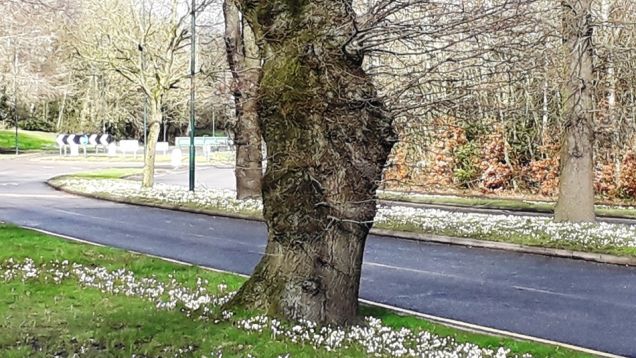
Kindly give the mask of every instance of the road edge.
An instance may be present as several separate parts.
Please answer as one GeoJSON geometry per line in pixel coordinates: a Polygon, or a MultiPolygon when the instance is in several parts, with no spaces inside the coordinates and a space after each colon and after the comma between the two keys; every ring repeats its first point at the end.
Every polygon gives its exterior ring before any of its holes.
{"type": "MultiPolygon", "coordinates": [[[[593,253],[563,249],[549,248],[510,243],[427,234],[372,228],[370,234],[407,240],[470,247],[507,251],[553,257],[579,260],[607,264],[626,266],[636,266],[636,257],[619,256],[608,254],[593,253]]],[[[206,209],[198,209],[162,203],[147,203],[124,199],[106,198],[98,195],[90,194],[66,188],[53,182],[63,176],[59,176],[47,180],[46,184],[58,191],[93,199],[109,201],[124,204],[157,208],[205,215],[264,222],[263,217],[206,209]]]]}
{"type": "MultiPolygon", "coordinates": [[[[399,314],[406,314],[427,320],[450,327],[470,332],[519,340],[523,340],[560,347],[600,357],[615,358],[624,358],[622,356],[556,341],[521,334],[513,332],[451,319],[427,314],[369,300],[359,298],[358,301],[363,304],[389,310],[399,314]]],[[[176,259],[115,247],[116,248],[124,251],[157,259],[176,264],[200,268],[205,270],[236,275],[247,278],[249,275],[242,274],[202,265],[198,265],[176,259]]],[[[66,240],[101,247],[110,247],[110,246],[91,241],[49,231],[38,228],[21,225],[20,228],[34,231],[66,240]]]]}

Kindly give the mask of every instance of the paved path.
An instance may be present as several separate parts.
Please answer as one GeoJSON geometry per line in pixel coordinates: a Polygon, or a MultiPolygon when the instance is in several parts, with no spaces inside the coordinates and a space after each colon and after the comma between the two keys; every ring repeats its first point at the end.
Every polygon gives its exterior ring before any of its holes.
{"type": "MultiPolygon", "coordinates": [[[[361,288],[362,298],[439,316],[568,343],[636,358],[636,269],[540,256],[400,240],[370,235],[366,249],[361,288]]],[[[261,256],[266,242],[266,228],[261,223],[125,205],[82,198],[50,190],[42,181],[53,175],[80,169],[71,165],[47,165],[32,162],[0,161],[0,219],[108,245],[125,248],[232,271],[249,274],[261,256]]]]}

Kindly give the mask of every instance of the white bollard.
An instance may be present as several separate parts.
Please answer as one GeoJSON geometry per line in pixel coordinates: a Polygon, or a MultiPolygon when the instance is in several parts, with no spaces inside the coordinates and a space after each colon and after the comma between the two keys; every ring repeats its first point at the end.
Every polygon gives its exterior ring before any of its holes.
{"type": "Polygon", "coordinates": [[[182,151],[178,148],[174,148],[171,154],[171,165],[175,168],[173,169],[177,169],[181,166],[182,156],[182,151]]]}

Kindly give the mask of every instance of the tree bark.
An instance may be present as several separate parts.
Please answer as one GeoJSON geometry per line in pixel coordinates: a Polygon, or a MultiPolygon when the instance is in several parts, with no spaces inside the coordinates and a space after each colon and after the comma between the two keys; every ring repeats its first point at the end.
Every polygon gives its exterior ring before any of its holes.
{"type": "Polygon", "coordinates": [[[58,108],[59,108],[58,116],[56,126],[56,130],[59,132],[61,130],[65,107],[66,103],[67,96],[67,92],[65,89],[63,96],[63,98],[61,104],[58,108]]]}
{"type": "Polygon", "coordinates": [[[565,104],[565,124],[561,152],[561,165],[559,191],[559,196],[555,209],[555,220],[559,222],[595,222],[594,203],[594,179],[592,111],[593,105],[593,84],[594,76],[593,61],[591,10],[592,0],[564,0],[563,5],[563,40],[567,56],[569,56],[568,77],[563,89],[565,104]]]}
{"type": "Polygon", "coordinates": [[[361,66],[363,55],[347,48],[355,20],[350,1],[264,1],[240,1],[245,17],[255,31],[265,60],[259,94],[262,129],[267,147],[268,164],[263,181],[264,216],[269,232],[266,253],[253,274],[230,303],[292,320],[305,319],[321,323],[346,324],[356,322],[360,275],[365,241],[376,212],[376,190],[390,151],[395,141],[392,125],[392,117],[378,98],[375,88],[361,66]]]}
{"type": "Polygon", "coordinates": [[[260,63],[260,55],[254,34],[249,24],[241,19],[238,7],[233,0],[225,0],[223,6],[225,21],[225,36],[226,52],[229,65],[234,81],[233,91],[235,102],[237,122],[234,127],[234,142],[236,149],[236,161],[235,174],[238,200],[261,198],[262,184],[262,136],[259,122],[257,97],[259,79],[261,74],[260,63]]]}
{"type": "Polygon", "coordinates": [[[161,99],[149,98],[149,109],[150,111],[149,116],[147,141],[146,145],[144,165],[142,173],[142,188],[152,188],[154,185],[155,161],[156,153],[156,145],[158,141],[162,120],[161,99]]]}

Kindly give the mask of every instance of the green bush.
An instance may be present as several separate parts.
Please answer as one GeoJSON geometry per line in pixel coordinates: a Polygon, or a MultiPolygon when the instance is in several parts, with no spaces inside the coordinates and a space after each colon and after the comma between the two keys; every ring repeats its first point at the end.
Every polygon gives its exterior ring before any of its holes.
{"type": "Polygon", "coordinates": [[[477,165],[479,157],[479,150],[475,144],[471,142],[469,142],[457,148],[454,153],[455,163],[455,167],[453,173],[454,180],[461,186],[466,187],[470,187],[479,176],[480,172],[478,165],[477,165]]]}

